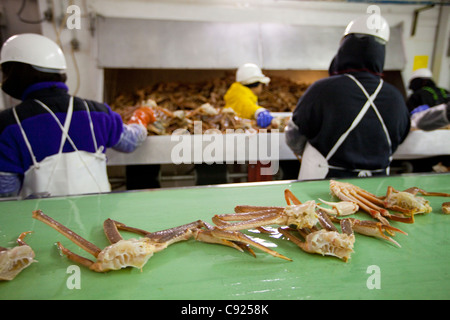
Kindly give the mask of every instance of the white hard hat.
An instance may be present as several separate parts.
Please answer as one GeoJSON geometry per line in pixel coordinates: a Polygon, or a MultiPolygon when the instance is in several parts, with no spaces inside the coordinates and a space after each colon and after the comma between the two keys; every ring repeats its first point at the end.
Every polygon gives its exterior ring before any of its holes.
{"type": "Polygon", "coordinates": [[[372,14],[370,15],[364,15],[357,18],[350,22],[346,28],[344,33],[344,37],[350,34],[365,34],[374,36],[380,38],[388,43],[390,34],[390,30],[389,26],[387,22],[381,15],[372,14]]]}
{"type": "Polygon", "coordinates": [[[251,84],[256,82],[260,82],[264,84],[268,84],[270,82],[270,78],[266,77],[258,66],[252,63],[247,63],[239,67],[236,73],[236,81],[241,83],[245,85],[247,84],[251,84]]]}
{"type": "Polygon", "coordinates": [[[431,79],[432,77],[432,73],[430,69],[426,68],[421,68],[414,71],[411,76],[410,81],[417,78],[422,78],[431,79]]]}
{"type": "Polygon", "coordinates": [[[24,33],[26,34],[15,35],[9,38],[3,45],[0,58],[0,64],[7,62],[19,62],[29,64],[35,67],[39,70],[43,71],[52,72],[49,70],[57,70],[61,71],[66,69],[66,61],[63,53],[60,47],[52,40],[44,36],[38,34],[24,33]]]}

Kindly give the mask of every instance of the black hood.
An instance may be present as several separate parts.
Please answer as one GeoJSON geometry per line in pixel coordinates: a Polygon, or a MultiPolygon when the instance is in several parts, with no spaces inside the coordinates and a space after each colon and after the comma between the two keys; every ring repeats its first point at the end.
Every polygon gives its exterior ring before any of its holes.
{"type": "Polygon", "coordinates": [[[38,71],[29,64],[18,62],[6,62],[1,65],[2,75],[2,90],[6,93],[14,98],[21,100],[22,99],[22,95],[28,87],[36,83],[49,81],[60,82],[65,82],[67,78],[65,74],[50,73],[38,71]]]}
{"type": "Polygon", "coordinates": [[[415,92],[423,88],[424,87],[429,87],[436,88],[436,85],[432,79],[428,78],[415,78],[409,82],[409,89],[410,89],[415,92]]]}
{"type": "Polygon", "coordinates": [[[372,36],[354,34],[350,34],[343,39],[336,55],[330,65],[329,72],[330,75],[354,72],[369,72],[376,75],[381,76],[383,72],[385,57],[385,45],[376,38],[372,36]]]}

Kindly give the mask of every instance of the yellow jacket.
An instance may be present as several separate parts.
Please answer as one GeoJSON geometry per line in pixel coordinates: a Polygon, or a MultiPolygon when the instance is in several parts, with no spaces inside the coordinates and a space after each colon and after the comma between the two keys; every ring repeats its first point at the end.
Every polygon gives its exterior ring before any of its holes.
{"type": "Polygon", "coordinates": [[[236,113],[238,117],[249,119],[254,119],[254,115],[257,110],[263,108],[258,105],[258,99],[256,95],[252,91],[252,90],[238,82],[234,82],[230,87],[226,93],[224,97],[225,103],[225,107],[229,107],[233,109],[236,113]]]}

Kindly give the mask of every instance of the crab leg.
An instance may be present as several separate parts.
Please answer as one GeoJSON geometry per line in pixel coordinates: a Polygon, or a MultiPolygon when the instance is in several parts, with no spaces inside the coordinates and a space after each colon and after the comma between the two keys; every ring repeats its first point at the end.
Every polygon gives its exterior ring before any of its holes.
{"type": "Polygon", "coordinates": [[[234,209],[237,213],[233,214],[229,214],[215,215],[212,219],[215,224],[220,227],[226,228],[231,224],[227,221],[247,221],[247,222],[241,222],[243,228],[238,228],[235,230],[241,230],[246,228],[255,228],[262,233],[273,233],[258,225],[247,225],[250,220],[257,224],[257,220],[255,219],[260,219],[264,216],[270,215],[276,216],[284,211],[284,208],[280,207],[254,207],[258,209],[263,208],[270,208],[270,209],[255,211],[249,211],[251,206],[238,206],[234,209]],[[241,211],[240,207],[247,207],[241,211]]]}
{"type": "Polygon", "coordinates": [[[387,210],[384,209],[369,201],[369,199],[365,197],[360,195],[355,191],[350,191],[352,201],[354,201],[358,204],[360,208],[367,212],[373,217],[379,220],[385,224],[389,224],[387,220],[382,217],[389,214],[387,210]]]}
{"type": "Polygon", "coordinates": [[[57,242],[57,246],[61,253],[67,256],[67,258],[88,268],[90,268],[94,265],[94,261],[91,260],[83,257],[79,255],[74,253],[68,249],[63,246],[60,242],[57,242]]]}
{"type": "Polygon", "coordinates": [[[404,217],[406,216],[390,214],[388,210],[385,209],[378,206],[378,204],[381,202],[383,206],[385,204],[382,201],[371,194],[367,192],[365,192],[361,195],[355,191],[351,191],[352,195],[359,201],[358,203],[360,207],[365,208],[364,206],[365,204],[369,208],[367,212],[384,224],[389,226],[389,222],[383,217],[389,218],[395,221],[406,223],[414,223],[414,217],[412,216],[404,217]],[[375,204],[371,201],[375,201],[376,199],[377,204],[375,204]],[[362,202],[364,205],[361,205],[362,202]],[[371,210],[371,208],[375,210],[371,210]]]}
{"type": "Polygon", "coordinates": [[[288,189],[284,189],[286,190],[284,191],[286,203],[289,205],[291,204],[291,200],[294,205],[299,205],[303,203],[288,189]]]}
{"type": "Polygon", "coordinates": [[[250,245],[259,249],[275,257],[290,261],[292,260],[279,253],[264,246],[254,241],[242,233],[234,231],[222,230],[216,228],[210,232],[215,237],[221,239],[240,242],[250,245]]]}
{"type": "Polygon", "coordinates": [[[114,224],[119,230],[127,231],[139,234],[155,242],[160,243],[165,243],[169,242],[169,245],[179,241],[188,240],[193,234],[193,230],[207,226],[202,220],[198,220],[187,224],[164,230],[153,232],[148,232],[148,231],[132,227],[126,225],[117,221],[111,220],[114,224]]]}
{"type": "Polygon", "coordinates": [[[99,257],[98,256],[102,250],[96,246],[92,243],[83,238],[68,228],[46,215],[40,210],[36,210],[32,212],[32,217],[48,225],[54,229],[62,234],[70,240],[95,257],[99,257]]]}
{"type": "Polygon", "coordinates": [[[290,259],[250,239],[250,238],[239,232],[218,229],[201,220],[197,220],[197,221],[180,226],[160,231],[151,232],[127,226],[122,223],[115,221],[114,222],[118,229],[134,232],[140,234],[153,241],[160,243],[164,243],[165,247],[176,242],[190,239],[192,237],[196,240],[207,243],[218,244],[225,245],[236,249],[240,251],[247,250],[254,256],[254,253],[247,245],[253,246],[273,256],[288,260],[290,259]]]}
{"type": "Polygon", "coordinates": [[[333,224],[331,220],[328,215],[324,213],[319,210],[317,213],[319,222],[322,227],[323,228],[329,231],[338,231],[336,227],[333,224]]]}
{"type": "MultiPolygon", "coordinates": [[[[279,226],[278,231],[285,236],[288,240],[292,242],[302,249],[303,251],[312,253],[309,249],[307,243],[303,241],[299,238],[290,233],[289,231],[293,231],[295,230],[289,227],[280,227],[279,226]]],[[[302,236],[302,237],[306,238],[307,234],[310,234],[304,231],[298,230],[302,236]]]]}
{"type": "Polygon", "coordinates": [[[241,211],[241,210],[240,206],[235,208],[236,213],[232,214],[226,214],[216,215],[214,216],[224,221],[241,221],[254,219],[263,216],[270,214],[277,214],[283,212],[284,208],[279,208],[282,210],[274,209],[259,209],[259,206],[256,210],[250,211],[241,211]]]}
{"type": "Polygon", "coordinates": [[[25,243],[24,239],[27,234],[34,233],[31,231],[26,231],[21,233],[16,241],[20,246],[27,245],[27,243],[25,243]]]}
{"type": "Polygon", "coordinates": [[[425,196],[435,196],[450,197],[450,195],[449,193],[431,192],[426,191],[417,187],[412,187],[405,190],[404,191],[404,192],[408,192],[414,195],[415,195],[418,193],[419,193],[425,196]]]}
{"type": "Polygon", "coordinates": [[[341,200],[346,201],[357,203],[360,208],[368,213],[377,219],[380,213],[379,210],[385,210],[374,205],[365,199],[354,195],[358,194],[349,190],[344,189],[340,189],[336,181],[330,180],[330,186],[333,193],[341,200]]]}
{"type": "Polygon", "coordinates": [[[340,222],[341,229],[343,233],[349,235],[353,235],[353,230],[354,232],[353,226],[351,222],[347,217],[346,219],[342,219],[340,222]]]}
{"type": "MultiPolygon", "coordinates": [[[[243,216],[237,217],[234,215],[215,215],[212,219],[213,222],[220,227],[224,227],[228,230],[242,230],[247,229],[256,228],[268,225],[275,224],[282,222],[278,213],[268,213],[268,214],[256,216],[247,220],[239,220],[243,216]],[[229,223],[226,221],[237,221],[239,222],[229,223]]],[[[252,217],[255,215],[250,215],[248,216],[252,217]]]]}
{"type": "MultiPolygon", "coordinates": [[[[328,231],[334,231],[338,232],[338,230],[334,225],[332,221],[334,220],[325,212],[323,212],[319,209],[317,213],[318,213],[319,222],[322,227],[323,228],[328,231]]],[[[343,233],[349,235],[349,236],[353,235],[353,226],[351,222],[351,218],[347,218],[343,219],[333,219],[338,221],[340,225],[340,226],[343,233]]]]}
{"type": "Polygon", "coordinates": [[[284,207],[280,207],[260,206],[240,205],[239,205],[234,208],[235,213],[248,213],[253,212],[251,213],[264,212],[282,212],[284,209],[284,207]]]}
{"type": "Polygon", "coordinates": [[[123,239],[123,238],[119,232],[118,227],[119,223],[111,219],[106,219],[103,224],[103,227],[105,235],[111,244],[117,243],[118,242],[123,239]]]}
{"type": "MultiPolygon", "coordinates": [[[[405,223],[414,223],[414,217],[413,215],[409,216],[398,215],[389,213],[389,211],[383,208],[377,207],[375,204],[374,206],[378,208],[378,212],[373,210],[372,211],[368,211],[373,217],[377,219],[381,222],[386,225],[389,225],[389,223],[384,217],[390,218],[392,220],[405,223]],[[383,217],[380,216],[381,213],[383,217]]],[[[369,202],[367,202],[368,205],[372,204],[369,202]]],[[[357,198],[361,199],[359,196],[357,198]]],[[[359,205],[361,206],[360,202],[359,205]]]]}

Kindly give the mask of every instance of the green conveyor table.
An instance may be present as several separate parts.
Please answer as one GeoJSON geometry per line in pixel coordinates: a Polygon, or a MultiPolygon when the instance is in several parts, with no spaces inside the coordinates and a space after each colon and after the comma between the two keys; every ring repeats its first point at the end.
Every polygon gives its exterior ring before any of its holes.
{"type": "MultiPolygon", "coordinates": [[[[244,231],[248,236],[261,238],[264,244],[293,260],[289,261],[276,258],[255,248],[256,257],[229,247],[190,240],[176,243],[152,256],[143,269],[129,268],[103,273],[96,273],[83,267],[77,268],[75,263],[62,256],[54,243],[58,241],[74,252],[88,258],[94,258],[59,233],[43,223],[32,218],[32,211],[39,209],[103,249],[109,244],[103,232],[102,224],[105,219],[111,218],[132,226],[151,231],[166,229],[200,219],[210,223],[214,214],[233,213],[235,205],[285,206],[284,190],[288,188],[302,201],[323,199],[337,202],[329,192],[329,180],[303,182],[291,181],[135,191],[105,194],[0,202],[0,246],[12,248],[18,235],[25,231],[34,231],[24,239],[35,251],[37,261],[11,281],[0,281],[0,300],[13,299],[134,299],[209,300],[372,299],[450,299],[450,216],[442,213],[441,204],[450,200],[444,197],[425,197],[434,209],[430,214],[416,216],[414,225],[392,221],[392,225],[408,233],[394,235],[401,248],[387,241],[357,234],[353,254],[348,262],[331,257],[305,253],[294,244],[279,236],[244,231]]],[[[385,194],[389,185],[400,191],[414,185],[427,191],[450,192],[450,174],[430,174],[344,180],[380,196],[385,194]]],[[[354,216],[361,219],[370,219],[366,213],[359,212],[354,216]]],[[[137,237],[133,233],[123,232],[124,238],[137,237]]]]}

